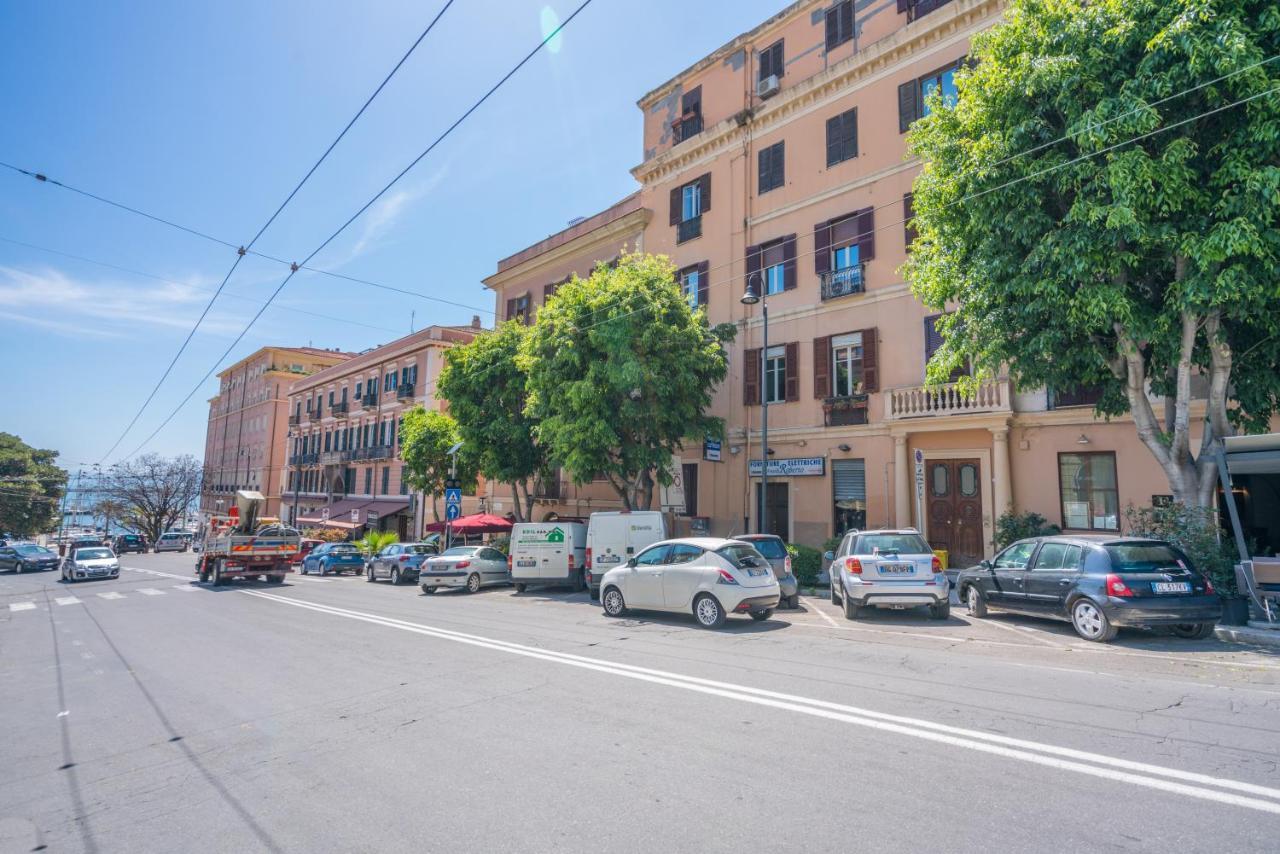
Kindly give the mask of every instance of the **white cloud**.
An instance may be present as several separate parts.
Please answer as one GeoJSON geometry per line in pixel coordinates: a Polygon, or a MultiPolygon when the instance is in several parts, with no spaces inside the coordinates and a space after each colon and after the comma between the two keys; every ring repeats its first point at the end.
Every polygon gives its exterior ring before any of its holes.
{"type": "Polygon", "coordinates": [[[123,338],[124,334],[100,327],[70,323],[41,318],[32,317],[7,311],[0,311],[0,317],[19,323],[76,337],[115,338],[123,338]]]}
{"type": "Polygon", "coordinates": [[[357,223],[360,227],[359,235],[347,251],[332,260],[326,261],[324,266],[331,268],[341,267],[371,250],[383,245],[384,239],[395,227],[404,213],[416,202],[430,193],[447,177],[449,169],[447,162],[420,184],[411,188],[393,190],[374,204],[357,223]]]}

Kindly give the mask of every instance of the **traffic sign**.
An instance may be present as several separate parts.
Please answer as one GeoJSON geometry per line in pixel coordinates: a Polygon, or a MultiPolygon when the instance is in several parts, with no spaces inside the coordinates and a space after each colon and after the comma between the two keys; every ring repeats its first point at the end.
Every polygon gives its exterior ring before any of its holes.
{"type": "Polygon", "coordinates": [[[462,500],[461,488],[446,488],[445,493],[445,500],[447,505],[460,505],[462,500]]]}
{"type": "Polygon", "coordinates": [[[452,521],[458,519],[461,514],[461,509],[460,504],[455,504],[451,503],[446,505],[446,516],[447,520],[452,521]]]}

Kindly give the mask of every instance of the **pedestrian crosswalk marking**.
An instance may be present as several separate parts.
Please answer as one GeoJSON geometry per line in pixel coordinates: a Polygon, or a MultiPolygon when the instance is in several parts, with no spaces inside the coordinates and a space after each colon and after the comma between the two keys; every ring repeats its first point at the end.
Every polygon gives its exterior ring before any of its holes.
{"type": "Polygon", "coordinates": [[[38,606],[33,602],[16,602],[14,603],[10,603],[9,607],[11,612],[14,612],[28,610],[34,610],[38,606]]]}
{"type": "Polygon", "coordinates": [[[96,594],[101,598],[110,600],[121,599],[126,598],[122,594],[114,592],[108,592],[106,593],[102,593],[96,594]]]}
{"type": "Polygon", "coordinates": [[[200,590],[200,588],[188,583],[189,584],[174,585],[173,589],[181,591],[191,592],[200,590]]]}
{"type": "Polygon", "coordinates": [[[136,592],[146,595],[153,596],[164,595],[164,591],[152,588],[141,588],[136,592]]]}
{"type": "Polygon", "coordinates": [[[66,596],[64,597],[59,597],[55,598],[55,602],[59,605],[64,606],[82,603],[80,599],[74,596],[66,596]]]}

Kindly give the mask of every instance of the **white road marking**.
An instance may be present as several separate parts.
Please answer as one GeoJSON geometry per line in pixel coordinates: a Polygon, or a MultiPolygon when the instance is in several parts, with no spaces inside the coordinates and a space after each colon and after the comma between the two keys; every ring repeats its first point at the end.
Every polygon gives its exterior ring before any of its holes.
{"type": "Polygon", "coordinates": [[[69,715],[69,710],[64,710],[59,712],[55,717],[59,718],[65,717],[69,715]]]}
{"type": "Polygon", "coordinates": [[[134,572],[144,573],[156,576],[188,581],[194,580],[194,574],[181,575],[153,570],[133,567],[122,567],[125,569],[134,572]]]}
{"type": "Polygon", "coordinates": [[[141,588],[136,592],[150,596],[154,596],[165,595],[163,591],[152,588],[141,588]]]}
{"type": "Polygon", "coordinates": [[[314,578],[298,575],[293,578],[293,580],[311,583],[332,583],[335,579],[321,578],[314,578]]]}
{"type": "Polygon", "coordinates": [[[834,619],[818,608],[816,604],[807,597],[803,597],[802,600],[806,605],[808,605],[811,611],[818,614],[826,623],[833,627],[838,627],[834,619]]]}
{"type": "Polygon", "coordinates": [[[198,587],[190,583],[186,583],[188,584],[174,585],[172,589],[180,591],[193,592],[202,590],[203,588],[198,587]]]}
{"type": "Polygon", "coordinates": [[[1225,804],[1280,815],[1280,790],[1235,780],[1148,764],[1054,745],[958,727],[799,696],[538,648],[330,606],[324,606],[257,591],[238,592],[283,604],[463,644],[778,709],[809,715],[1062,770],[1225,804]]]}
{"type": "Polygon", "coordinates": [[[974,620],[975,623],[980,623],[1013,632],[1019,636],[1028,638],[1055,649],[1062,649],[1068,646],[1063,643],[1056,643],[1045,639],[1037,635],[1030,628],[1006,624],[998,619],[987,618],[980,620],[974,620]]]}
{"type": "Polygon", "coordinates": [[[124,595],[116,592],[98,593],[97,595],[102,599],[113,600],[122,599],[126,597],[124,595]]]}
{"type": "Polygon", "coordinates": [[[34,602],[16,602],[14,603],[10,603],[9,608],[10,612],[15,612],[29,610],[35,610],[37,606],[34,602]]]}
{"type": "Polygon", "coordinates": [[[64,606],[82,603],[80,599],[74,596],[65,596],[63,597],[56,597],[55,601],[59,606],[64,606]]]}

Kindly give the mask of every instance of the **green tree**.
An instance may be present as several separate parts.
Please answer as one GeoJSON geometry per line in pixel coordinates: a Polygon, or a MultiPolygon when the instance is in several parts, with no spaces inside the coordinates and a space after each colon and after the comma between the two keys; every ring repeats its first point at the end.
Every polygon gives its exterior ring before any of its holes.
{"type": "Polygon", "coordinates": [[[541,308],[516,361],[528,375],[527,413],[537,422],[536,437],[579,485],[603,475],[631,510],[651,507],[655,484],[669,481],[666,465],[684,441],[723,435],[723,421],[706,414],[714,387],[727,375],[727,359],[723,344],[735,334],[732,324],[709,329],[703,309],[692,310],[675,281],[673,265],[665,258],[631,253],[613,267],[600,264],[588,279],[575,278],[557,291],[556,297],[541,308]]]}
{"type": "Polygon", "coordinates": [[[54,526],[58,511],[58,503],[65,491],[68,473],[54,464],[59,452],[30,447],[17,436],[9,433],[0,433],[0,532],[26,537],[51,530],[54,526]]]}
{"type": "Polygon", "coordinates": [[[445,364],[437,383],[437,396],[449,402],[449,413],[456,421],[459,436],[473,452],[479,472],[487,479],[511,485],[516,521],[527,521],[532,511],[529,483],[546,465],[545,457],[534,437],[535,421],[525,413],[527,375],[516,363],[516,357],[529,328],[516,321],[509,321],[498,326],[492,333],[480,336],[468,344],[454,347],[446,352],[445,364]]]}
{"type": "Polygon", "coordinates": [[[1101,414],[1131,413],[1139,436],[1163,469],[1177,501],[1201,507],[1213,503],[1215,482],[1209,444],[1237,426],[1255,430],[1267,424],[1280,398],[1280,286],[1275,271],[1280,264],[1280,62],[1280,7],[1272,0],[1011,0],[1002,24],[974,39],[971,71],[958,75],[959,104],[946,110],[934,95],[929,115],[912,127],[911,147],[925,162],[913,190],[915,241],[906,271],[916,294],[934,308],[958,306],[940,325],[946,342],[929,367],[930,379],[939,381],[968,359],[981,377],[1006,371],[1020,388],[1102,386],[1101,414]],[[1190,432],[1193,377],[1207,380],[1206,437],[1193,452],[1190,432]],[[1164,419],[1159,418],[1149,393],[1164,398],[1164,419]]]}
{"type": "MultiPolygon", "coordinates": [[[[452,459],[447,451],[461,439],[457,423],[447,414],[418,406],[405,413],[403,422],[401,455],[406,467],[407,482],[411,488],[430,495],[434,520],[439,521],[438,499],[445,487],[445,482],[449,477],[452,459]]],[[[477,481],[474,451],[464,445],[457,455],[457,472],[464,489],[473,490],[477,481]]]]}
{"type": "Polygon", "coordinates": [[[374,556],[387,546],[398,542],[398,535],[394,532],[383,532],[370,530],[354,543],[367,557],[374,556]]]}
{"type": "Polygon", "coordinates": [[[144,535],[152,543],[192,510],[199,496],[202,471],[199,461],[189,455],[168,458],[155,454],[146,454],[112,466],[109,474],[104,475],[100,490],[102,497],[122,509],[119,518],[121,525],[144,535]]]}

